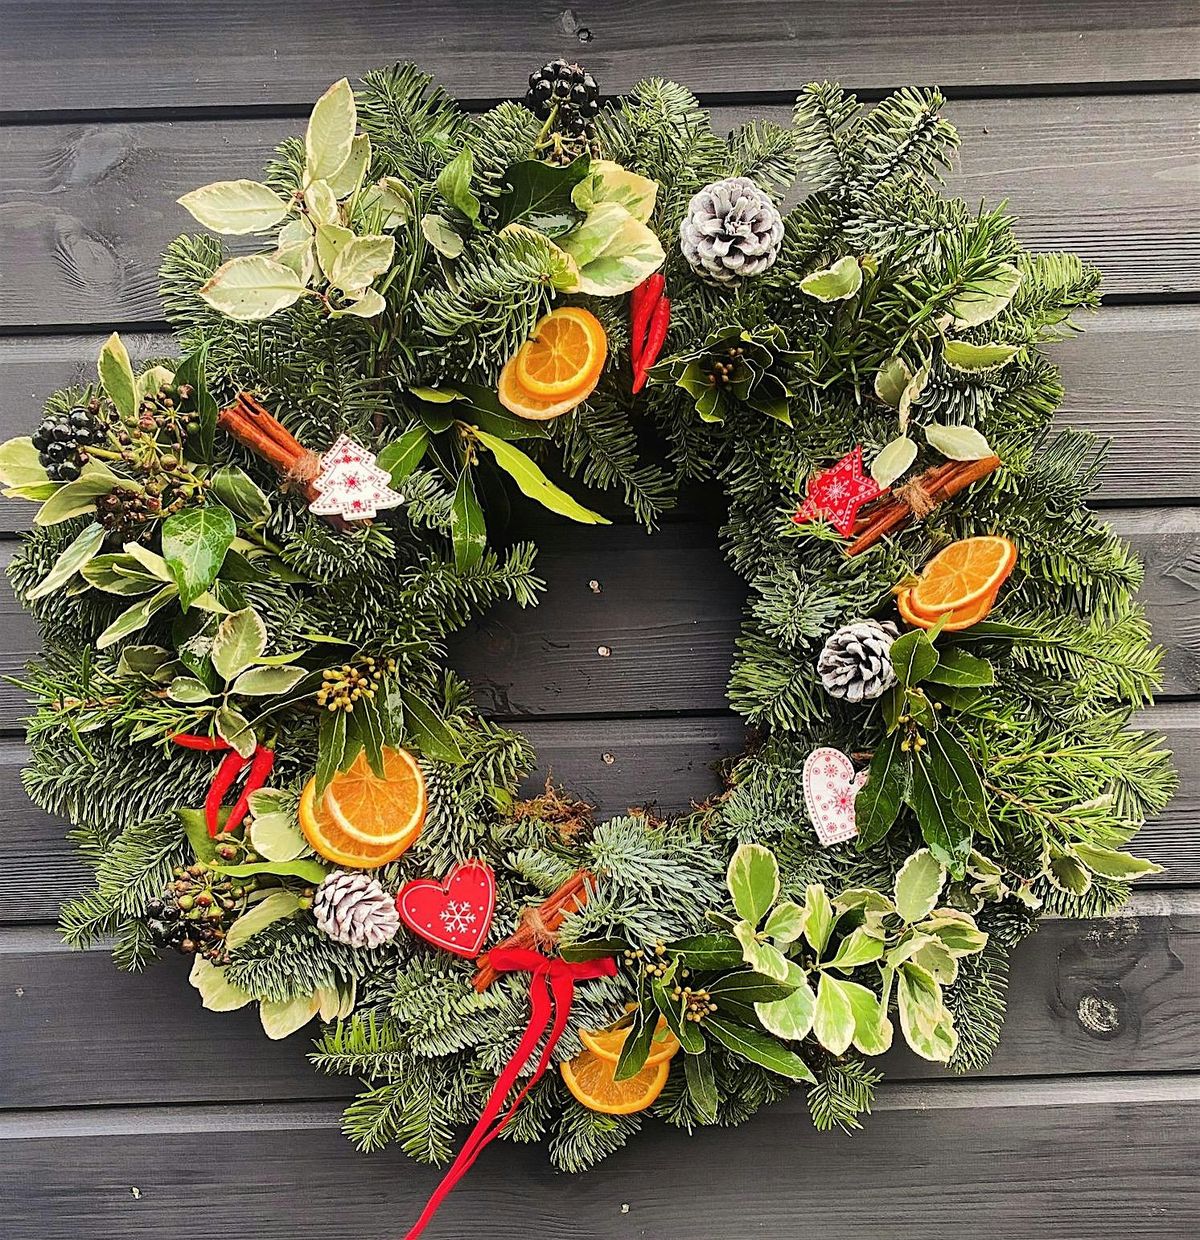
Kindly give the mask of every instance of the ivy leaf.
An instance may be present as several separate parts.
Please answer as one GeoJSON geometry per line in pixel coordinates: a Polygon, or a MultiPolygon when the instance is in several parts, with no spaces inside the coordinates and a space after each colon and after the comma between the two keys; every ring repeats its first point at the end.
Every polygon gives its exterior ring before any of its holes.
{"type": "Polygon", "coordinates": [[[245,471],[236,466],[225,465],[215,470],[210,479],[210,490],[226,507],[250,521],[265,520],[270,514],[270,505],[265,494],[245,471]]]}
{"type": "Polygon", "coordinates": [[[228,235],[241,235],[265,231],[280,223],[290,211],[292,204],[278,195],[269,186],[252,180],[241,179],[215,182],[185,194],[177,200],[201,225],[215,232],[228,235]]]}
{"type": "Polygon", "coordinates": [[[975,428],[964,426],[949,426],[934,422],[928,424],[925,429],[926,438],[930,445],[949,459],[963,461],[978,460],[994,454],[986,438],[975,428]]]}
{"type": "Polygon", "coordinates": [[[436,189],[450,205],[473,223],[478,222],[481,203],[470,187],[474,169],[474,157],[470,147],[464,147],[442,170],[436,181],[436,189]]]}
{"type": "Polygon", "coordinates": [[[1020,350],[1019,346],[999,344],[974,344],[964,341],[946,341],[943,351],[943,357],[947,365],[957,371],[968,373],[979,373],[999,369],[1008,363],[1020,350]]]}
{"type": "Polygon", "coordinates": [[[811,1070],[800,1056],[766,1033],[728,1019],[719,1013],[712,1013],[705,1019],[704,1028],[731,1053],[789,1079],[816,1084],[816,1079],[811,1070]]]}
{"type": "Polygon", "coordinates": [[[190,984],[200,992],[203,1007],[212,1011],[223,1012],[237,1010],[254,1001],[254,995],[228,980],[226,969],[213,964],[202,955],[196,955],[189,976],[190,984]]]}
{"type": "Polygon", "coordinates": [[[881,487],[888,487],[908,470],[916,458],[918,449],[916,443],[905,436],[900,436],[887,444],[877,455],[870,468],[870,473],[877,484],[881,487]]]}
{"type": "Polygon", "coordinates": [[[390,472],[390,483],[393,488],[399,487],[402,482],[409,477],[424,456],[429,442],[429,432],[424,425],[418,424],[411,427],[401,435],[400,439],[385,445],[378,455],[377,466],[390,472]]]}
{"type": "Polygon", "coordinates": [[[218,627],[213,639],[210,655],[215,670],[227,682],[232,681],[238,674],[258,661],[266,649],[267,641],[267,632],[265,624],[254,609],[248,607],[225,616],[218,627]]]}
{"type": "Polygon", "coordinates": [[[579,291],[598,296],[616,296],[629,292],[663,264],[666,257],[657,235],[645,224],[634,218],[626,208],[615,202],[606,202],[595,208],[579,227],[560,239],[559,244],[579,265],[579,291]]]}
{"type": "Polygon", "coordinates": [[[1005,263],[999,265],[993,275],[974,281],[954,296],[949,305],[952,322],[955,327],[975,327],[994,318],[1004,310],[1011,301],[1022,280],[1021,272],[1013,265],[1005,263]]]}
{"type": "Polygon", "coordinates": [[[773,853],[763,845],[743,842],[734,852],[727,866],[726,882],[736,911],[753,931],[778,899],[780,881],[778,863],[773,853]]]}
{"type": "Polygon", "coordinates": [[[97,364],[99,379],[106,393],[113,402],[123,419],[132,421],[137,411],[137,386],[128,352],[118,333],[113,332],[101,349],[97,364]]]}
{"type": "Polygon", "coordinates": [[[313,107],[307,128],[305,142],[306,163],[305,172],[305,183],[332,177],[339,173],[350,157],[357,124],[357,112],[353,92],[347,79],[343,78],[329,87],[313,107]]]}
{"type": "Polygon", "coordinates": [[[909,856],[898,872],[895,883],[895,903],[899,915],[910,924],[923,920],[933,911],[946,880],[946,871],[928,849],[921,849],[909,856]]]}
{"type": "Polygon", "coordinates": [[[800,281],[801,291],[824,303],[848,300],[858,292],[862,283],[862,270],[857,260],[852,256],[845,256],[829,267],[811,273],[800,281]]]}
{"type": "Polygon", "coordinates": [[[221,504],[209,504],[202,507],[188,508],[173,514],[163,523],[161,531],[162,554],[178,587],[181,608],[185,611],[203,593],[210,588],[216,579],[227,552],[237,533],[235,520],[231,512],[221,504]]]}
{"type": "Polygon", "coordinates": [[[505,441],[480,429],[474,431],[476,439],[492,452],[498,465],[513,478],[522,493],[552,511],[583,524],[611,524],[610,520],[587,509],[551,482],[531,458],[505,441]]]}
{"type": "Polygon", "coordinates": [[[925,630],[915,629],[898,638],[892,643],[890,657],[899,682],[906,688],[910,688],[924,680],[938,665],[939,655],[925,630]]]}
{"type": "Polygon", "coordinates": [[[396,691],[403,707],[405,729],[415,748],[423,755],[437,761],[460,764],[466,760],[452,732],[440,715],[430,704],[408,687],[397,685],[396,691]]]}
{"type": "Polygon", "coordinates": [[[855,818],[858,835],[858,847],[860,851],[871,847],[886,835],[894,823],[906,796],[911,775],[909,756],[900,749],[904,737],[900,731],[895,731],[878,746],[871,761],[867,783],[855,796],[855,818]]]}
{"type": "Polygon", "coordinates": [[[106,531],[98,522],[92,522],[82,530],[63,551],[45,577],[27,593],[26,598],[31,601],[47,596],[63,586],[73,578],[96,556],[104,542],[106,531]]]}
{"type": "Polygon", "coordinates": [[[246,322],[261,320],[294,303],[305,292],[305,286],[299,275],[288,266],[262,255],[233,258],[221,265],[198,291],[198,295],[210,306],[233,319],[246,322]]]}
{"type": "Polygon", "coordinates": [[[486,530],[483,511],[475,492],[472,469],[469,465],[464,464],[457,483],[451,506],[450,520],[455,566],[458,572],[465,573],[477,567],[482,558],[486,544],[486,530]]]}
{"type": "Polygon", "coordinates": [[[576,226],[584,214],[573,199],[573,192],[588,174],[591,166],[589,158],[585,155],[564,166],[555,166],[535,160],[518,161],[508,168],[504,178],[509,189],[497,200],[497,225],[501,228],[515,222],[524,223],[551,238],[560,237],[576,226]]]}

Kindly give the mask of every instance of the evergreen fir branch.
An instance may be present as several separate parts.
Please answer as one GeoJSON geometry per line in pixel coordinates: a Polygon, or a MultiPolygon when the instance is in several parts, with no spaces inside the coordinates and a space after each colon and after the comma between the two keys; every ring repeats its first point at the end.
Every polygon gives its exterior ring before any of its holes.
{"type": "Polygon", "coordinates": [[[821,1068],[818,1083],[808,1090],[807,1100],[814,1127],[820,1132],[827,1132],[836,1128],[846,1133],[862,1130],[860,1116],[870,1113],[876,1087],[883,1075],[871,1070],[861,1061],[852,1059],[844,1061],[828,1060],[821,1068]]]}
{"type": "Polygon", "coordinates": [[[359,125],[371,137],[375,175],[393,175],[409,183],[415,178],[431,182],[461,143],[461,137],[468,124],[457,103],[442,87],[433,84],[433,78],[409,62],[366,73],[356,94],[359,125]]]}
{"type": "Polygon", "coordinates": [[[807,180],[820,190],[841,190],[857,173],[858,158],[856,125],[859,112],[859,101],[836,84],[825,82],[810,84],[802,88],[796,102],[793,120],[802,154],[802,170],[807,180]]]}

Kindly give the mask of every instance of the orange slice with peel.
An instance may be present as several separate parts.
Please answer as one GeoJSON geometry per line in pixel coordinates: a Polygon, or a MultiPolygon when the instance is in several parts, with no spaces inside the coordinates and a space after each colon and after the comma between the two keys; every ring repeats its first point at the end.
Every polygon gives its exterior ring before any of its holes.
{"type": "Polygon", "coordinates": [[[577,307],[564,307],[550,312],[539,321],[530,340],[519,349],[514,359],[516,380],[527,393],[541,398],[560,400],[572,395],[582,400],[582,395],[592,390],[598,380],[607,355],[607,337],[599,320],[587,310],[577,307]]]}
{"type": "Polygon", "coordinates": [[[316,778],[310,780],[302,792],[298,812],[301,829],[312,848],[323,857],[347,868],[375,868],[398,858],[416,839],[426,818],[427,798],[424,777],[414,756],[402,749],[383,749],[384,776],[375,775],[362,751],[347,770],[336,773],[320,799],[316,795],[316,778]]]}
{"type": "Polygon", "coordinates": [[[908,603],[914,612],[933,620],[945,613],[960,611],[996,592],[1012,571],[1017,559],[1017,547],[1008,539],[1001,536],[986,535],[958,540],[938,553],[926,566],[919,580],[912,588],[908,603]]]}
{"type": "MultiPolygon", "coordinates": [[[[942,625],[941,632],[954,632],[966,629],[986,618],[995,602],[996,594],[991,594],[964,607],[945,613],[945,621],[942,625]]],[[[896,603],[901,616],[912,627],[928,630],[932,629],[942,617],[931,618],[915,610],[911,604],[911,588],[907,587],[896,593],[896,603]]]]}
{"type": "Polygon", "coordinates": [[[646,1109],[657,1099],[667,1081],[670,1065],[669,1060],[645,1065],[637,1074],[623,1081],[614,1080],[616,1062],[585,1050],[571,1060],[560,1064],[560,1072],[569,1091],[583,1106],[600,1113],[614,1115],[632,1114],[646,1109]]]}
{"type": "MultiPolygon", "coordinates": [[[[631,1032],[631,1026],[594,1031],[581,1030],[579,1036],[583,1045],[597,1057],[616,1063],[631,1032]]],[[[680,1048],[680,1042],[669,1029],[664,1018],[660,1015],[653,1037],[650,1052],[645,1060],[646,1065],[654,1065],[669,1060],[680,1048]]]]}
{"type": "Polygon", "coordinates": [[[590,394],[591,388],[577,396],[571,395],[565,398],[549,399],[537,396],[527,391],[519,382],[516,376],[516,357],[514,356],[503,368],[498,382],[497,395],[501,404],[512,413],[527,420],[541,421],[550,420],[570,411],[590,394]]]}

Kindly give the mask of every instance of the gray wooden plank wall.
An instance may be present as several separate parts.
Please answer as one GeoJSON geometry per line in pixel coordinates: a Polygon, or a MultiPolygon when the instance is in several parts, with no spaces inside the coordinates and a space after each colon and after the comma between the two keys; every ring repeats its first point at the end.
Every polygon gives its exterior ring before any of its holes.
{"type": "MultiPolygon", "coordinates": [[[[1011,198],[1030,245],[1075,249],[1106,269],[1106,302],[1085,336],[1059,349],[1067,390],[1063,419],[1112,436],[1113,459],[1096,501],[1147,558],[1145,598],[1167,658],[1164,697],[1142,719],[1169,736],[1182,777],[1179,799],[1143,836],[1145,851],[1170,869],[1110,921],[1048,924],[1018,952],[1003,1046],[985,1073],[953,1080],[898,1052],[867,1131],[853,1138],[815,1136],[797,1098],[733,1133],[652,1131],[586,1178],[552,1176],[540,1151],[503,1146],[487,1153],[429,1234],[570,1237],[874,1237],[882,1225],[899,1240],[937,1233],[1089,1240],[1103,1232],[1177,1240],[1196,1234],[1200,1020],[1200,446],[1195,374],[1200,331],[1199,10],[1192,1],[882,0],[731,7],[699,0],[579,4],[266,0],[0,1],[0,438],[29,428],[46,394],[89,368],[102,334],[119,325],[142,357],[168,350],[154,289],[157,251],[188,222],[172,203],[181,191],[218,176],[251,175],[329,81],[391,58],[415,58],[474,104],[517,93],[528,70],[558,53],[585,58],[609,91],[656,72],[687,81],[728,125],[753,113],[779,114],[804,80],[833,77],[873,98],[906,81],[937,81],[948,89],[965,148],[953,186],[973,199],[1011,198]]],[[[303,1037],[271,1045],[245,1013],[216,1016],[197,1007],[175,960],[139,978],[116,973],[104,952],[68,953],[51,928],[58,903],[85,881],[56,823],[22,801],[20,695],[1,686],[0,707],[0,1233],[12,1240],[167,1238],[188,1231],[259,1237],[385,1236],[401,1230],[435,1179],[393,1151],[360,1158],[336,1131],[348,1083],[311,1073],[303,1037]]],[[[609,811],[646,801],[668,810],[705,796],[744,734],[722,693],[741,607],[741,588],[720,562],[704,502],[690,503],[653,540],[625,524],[604,531],[540,529],[549,598],[530,614],[500,608],[454,652],[494,715],[522,722],[548,771],[609,811]]],[[[0,673],[12,673],[36,647],[32,628],[7,595],[0,597],[0,673]]],[[[0,504],[0,539],[14,539],[29,510],[0,504]]]]}

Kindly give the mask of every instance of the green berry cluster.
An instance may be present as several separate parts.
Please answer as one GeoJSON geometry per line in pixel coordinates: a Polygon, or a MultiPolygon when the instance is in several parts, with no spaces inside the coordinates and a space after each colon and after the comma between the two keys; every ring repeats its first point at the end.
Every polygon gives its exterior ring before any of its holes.
{"type": "Polygon", "coordinates": [[[384,677],[397,669],[394,658],[379,659],[369,656],[361,661],[343,664],[340,668],[325,670],[322,674],[323,682],[316,695],[317,705],[327,710],[352,712],[357,702],[362,699],[373,700],[384,677]]]}

